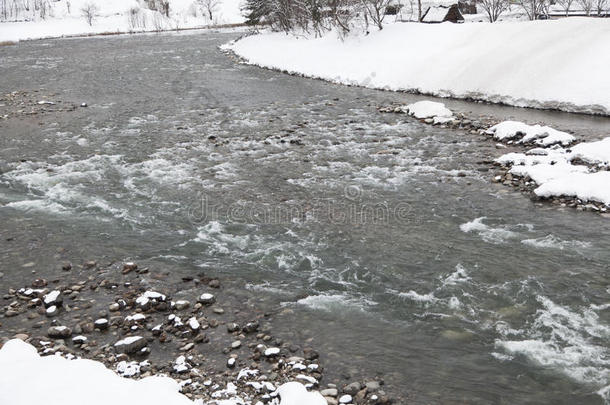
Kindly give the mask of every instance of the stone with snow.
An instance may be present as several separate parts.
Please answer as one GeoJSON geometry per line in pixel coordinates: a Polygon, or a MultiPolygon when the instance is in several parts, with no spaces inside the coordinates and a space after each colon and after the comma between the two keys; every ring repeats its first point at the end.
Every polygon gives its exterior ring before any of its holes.
{"type": "Polygon", "coordinates": [[[280,351],[280,349],[276,347],[271,347],[273,348],[268,348],[264,351],[264,355],[267,357],[275,357],[279,355],[280,351]]]}
{"type": "Polygon", "coordinates": [[[199,302],[204,305],[210,305],[214,304],[216,300],[214,295],[209,293],[204,293],[199,297],[198,302],[199,302]]]}
{"type": "Polygon", "coordinates": [[[131,336],[123,339],[119,341],[114,344],[115,350],[120,353],[133,354],[139,351],[145,347],[147,343],[146,339],[140,336],[131,336]]]}
{"type": "Polygon", "coordinates": [[[47,307],[54,306],[52,305],[58,306],[62,304],[63,298],[60,291],[56,290],[54,290],[45,295],[44,294],[43,301],[45,306],[47,307]]]}
{"type": "Polygon", "coordinates": [[[72,331],[69,327],[63,326],[53,326],[48,329],[47,334],[50,338],[54,338],[63,339],[70,337],[72,335],[72,331]]]}
{"type": "Polygon", "coordinates": [[[407,105],[405,109],[407,113],[414,116],[419,119],[433,118],[437,117],[442,118],[452,119],[453,113],[442,103],[425,100],[407,105]]]}
{"type": "Polygon", "coordinates": [[[518,143],[534,143],[543,146],[549,146],[559,144],[566,146],[574,142],[576,137],[565,132],[559,131],[547,126],[535,125],[528,125],[522,122],[514,121],[504,121],[488,129],[486,133],[494,136],[495,139],[503,141],[514,140],[519,139],[518,143]]]}

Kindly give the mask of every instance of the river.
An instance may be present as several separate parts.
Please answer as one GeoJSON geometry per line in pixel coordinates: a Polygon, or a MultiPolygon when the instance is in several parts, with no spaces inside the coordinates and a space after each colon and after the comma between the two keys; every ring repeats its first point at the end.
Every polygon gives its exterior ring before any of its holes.
{"type": "MultiPolygon", "coordinates": [[[[610,397],[610,221],[598,215],[538,204],[516,190],[492,182],[491,160],[506,152],[482,136],[428,126],[402,115],[377,113],[377,107],[398,101],[413,102],[424,97],[334,85],[237,64],[216,48],[239,35],[234,33],[193,33],[34,41],[0,49],[0,92],[40,89],[46,97],[88,104],[88,108],[0,121],[0,271],[4,273],[3,285],[28,278],[23,265],[33,261],[40,275],[54,276],[64,248],[74,257],[119,260],[126,258],[168,269],[177,278],[202,271],[238,281],[242,289],[236,295],[280,310],[275,329],[280,335],[312,338],[331,368],[349,377],[379,373],[390,387],[415,404],[601,404],[610,397]]],[[[453,110],[539,122],[574,131],[580,138],[595,139],[610,135],[609,119],[446,100],[453,110]]]]}

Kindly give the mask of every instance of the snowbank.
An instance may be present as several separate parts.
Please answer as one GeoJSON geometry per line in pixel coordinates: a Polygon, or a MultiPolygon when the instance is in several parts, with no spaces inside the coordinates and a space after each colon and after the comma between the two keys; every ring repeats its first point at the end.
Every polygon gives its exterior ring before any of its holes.
{"type": "MultiPolygon", "coordinates": [[[[119,405],[145,404],[150,405],[204,405],[201,400],[193,402],[180,393],[180,386],[178,382],[168,377],[150,377],[139,380],[133,380],[121,377],[98,362],[84,359],[69,360],[58,355],[41,357],[34,347],[20,340],[10,340],[0,350],[0,405],[29,405],[34,404],[57,405],[106,405],[110,404],[119,405]]],[[[308,392],[302,384],[297,382],[291,382],[278,387],[277,392],[281,398],[280,405],[327,405],[326,400],[317,392],[308,392]]],[[[228,405],[251,404],[241,399],[237,399],[237,391],[235,399],[213,401],[207,405],[218,404],[228,405]]],[[[274,399],[269,403],[277,405],[278,400],[274,399]]]]}
{"type": "MultiPolygon", "coordinates": [[[[540,197],[574,197],[586,202],[598,202],[610,207],[610,171],[605,170],[610,160],[610,137],[597,142],[579,143],[569,150],[556,146],[547,149],[541,148],[532,149],[526,153],[512,153],[506,154],[497,159],[498,163],[512,167],[509,172],[515,176],[531,179],[538,186],[533,192],[540,197]],[[590,167],[576,162],[583,162],[596,167],[590,167]]],[[[495,131],[490,131],[501,139],[510,138],[512,132],[508,130],[504,131],[501,126],[495,126],[495,131]]],[[[505,128],[525,128],[530,126],[517,122],[513,122],[505,128]]],[[[550,130],[558,132],[550,127],[550,130]]]]}
{"type": "Polygon", "coordinates": [[[179,384],[170,378],[158,377],[146,378],[138,381],[122,378],[106,368],[103,364],[89,360],[70,360],[57,356],[40,357],[34,347],[19,340],[11,340],[4,345],[0,351],[0,404],[21,405],[41,404],[50,405],[80,405],[85,403],[89,405],[128,404],[167,405],[194,405],[189,399],[179,393],[179,384]]]}
{"type": "Polygon", "coordinates": [[[144,32],[204,27],[212,25],[241,24],[246,20],[242,15],[240,9],[241,0],[221,0],[211,21],[195,0],[170,0],[170,17],[165,17],[161,13],[145,8],[142,1],[133,0],[59,0],[50,2],[50,9],[47,17],[43,19],[31,9],[30,12],[23,11],[11,19],[15,21],[0,22],[0,42],[17,42],[22,40],[122,32],[144,32]],[[93,22],[92,27],[88,25],[81,11],[85,4],[92,2],[97,6],[97,15],[93,22]],[[129,9],[140,9],[137,18],[129,18],[129,9]]]}
{"type": "Polygon", "coordinates": [[[494,126],[487,131],[488,134],[493,134],[495,139],[504,141],[521,137],[518,143],[535,143],[542,146],[550,146],[555,144],[568,145],[575,141],[575,137],[567,133],[559,131],[547,126],[534,125],[532,126],[521,122],[513,121],[504,121],[494,126]]]}
{"type": "Polygon", "coordinates": [[[608,78],[610,31],[610,19],[571,18],[551,21],[455,24],[447,23],[439,24],[395,23],[367,36],[350,36],[343,43],[333,32],[317,39],[309,39],[278,33],[268,33],[248,37],[227,46],[250,63],[269,68],[279,69],[345,84],[392,90],[405,90],[445,97],[470,98],[513,105],[610,115],[610,82],[608,78]]]}

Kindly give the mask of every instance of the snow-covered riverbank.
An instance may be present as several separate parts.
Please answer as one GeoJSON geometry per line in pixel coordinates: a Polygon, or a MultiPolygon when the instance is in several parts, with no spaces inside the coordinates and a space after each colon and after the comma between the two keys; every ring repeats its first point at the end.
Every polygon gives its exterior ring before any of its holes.
{"type": "Polygon", "coordinates": [[[333,32],[315,40],[278,33],[269,33],[248,37],[226,46],[248,62],[252,64],[345,84],[392,90],[414,91],[444,97],[469,98],[518,106],[557,109],[567,111],[610,115],[610,81],[607,74],[609,65],[610,21],[604,19],[573,18],[553,21],[459,24],[436,24],[398,23],[388,25],[383,31],[373,32],[367,36],[351,36],[342,42],[333,32]]]}
{"type": "Polygon", "coordinates": [[[193,0],[169,0],[169,11],[167,16],[158,11],[148,9],[144,3],[137,0],[110,0],[106,1],[68,0],[51,1],[45,18],[40,18],[40,12],[22,10],[9,20],[0,23],[0,42],[17,42],[23,40],[117,33],[165,31],[242,24],[245,20],[241,13],[239,0],[220,0],[212,11],[212,18],[202,5],[193,0]],[[89,3],[94,4],[96,9],[92,24],[88,24],[82,10],[89,3]]]}
{"type": "MultiPolygon", "coordinates": [[[[202,387],[208,390],[218,392],[217,399],[210,402],[194,401],[179,393],[184,384],[165,376],[157,376],[136,380],[122,378],[98,362],[84,359],[68,359],[57,355],[42,357],[38,354],[36,348],[15,338],[8,342],[0,349],[0,403],[14,405],[41,403],[49,405],[76,405],[85,402],[92,405],[105,405],[111,403],[119,405],[135,404],[210,405],[228,405],[251,404],[235,385],[230,383],[227,387],[202,387]],[[35,390],[30,389],[32,385],[36,386],[35,390]]],[[[273,388],[272,394],[268,396],[269,404],[296,405],[325,405],[326,401],[319,392],[308,392],[304,386],[297,382],[289,382],[276,388],[272,383],[256,381],[257,374],[245,371],[240,374],[240,379],[253,381],[246,383],[256,387],[273,388]]]]}

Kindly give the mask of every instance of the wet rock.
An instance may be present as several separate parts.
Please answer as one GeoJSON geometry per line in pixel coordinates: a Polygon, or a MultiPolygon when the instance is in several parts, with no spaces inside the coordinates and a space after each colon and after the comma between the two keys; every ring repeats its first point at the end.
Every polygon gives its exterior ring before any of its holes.
{"type": "Polygon", "coordinates": [[[108,309],[112,312],[116,312],[120,310],[120,305],[117,303],[113,303],[109,305],[108,309]]]}
{"type": "Polygon", "coordinates": [[[101,319],[97,319],[94,323],[95,328],[99,329],[100,330],[104,330],[108,329],[109,325],[109,321],[108,320],[104,318],[99,318],[101,319]]]}
{"type": "Polygon", "coordinates": [[[180,351],[188,351],[193,349],[195,345],[191,342],[180,348],[180,351]]]}
{"type": "Polygon", "coordinates": [[[97,266],[97,262],[93,261],[88,261],[84,263],[83,267],[86,269],[92,269],[96,267],[97,266]]]}
{"type": "Polygon", "coordinates": [[[59,311],[57,306],[53,305],[46,309],[45,313],[47,317],[51,317],[56,316],[59,311]]]}
{"type": "Polygon", "coordinates": [[[184,310],[190,307],[190,302],[185,300],[178,300],[180,301],[176,301],[175,306],[176,309],[179,310],[184,310]]]}
{"type": "Polygon", "coordinates": [[[242,330],[247,334],[254,333],[259,330],[259,323],[257,322],[249,322],[244,326],[242,330]]]}
{"type": "Polygon", "coordinates": [[[220,288],[220,281],[217,279],[212,279],[208,284],[209,287],[212,288],[216,288],[214,289],[220,288]]]}
{"type": "Polygon", "coordinates": [[[270,358],[277,357],[280,353],[280,349],[275,347],[273,347],[265,350],[264,353],[265,357],[270,358]]]}
{"type": "Polygon", "coordinates": [[[130,262],[126,262],[128,263],[124,263],[123,266],[122,272],[123,274],[127,274],[138,269],[138,265],[136,263],[130,262]]]}
{"type": "Polygon", "coordinates": [[[358,382],[354,382],[350,384],[349,384],[344,387],[343,388],[343,392],[346,394],[352,395],[356,395],[362,388],[361,384],[358,382]]]}
{"type": "Polygon", "coordinates": [[[231,348],[235,350],[236,349],[240,348],[242,344],[240,340],[232,342],[231,347],[231,348]]]}
{"type": "Polygon", "coordinates": [[[24,341],[25,341],[30,337],[26,334],[21,334],[21,333],[13,336],[13,339],[18,339],[24,341]]]}
{"type": "Polygon", "coordinates": [[[43,302],[44,304],[47,308],[51,306],[60,306],[63,301],[63,297],[60,291],[56,290],[55,290],[43,296],[43,302]]]}
{"type": "Polygon", "coordinates": [[[72,340],[73,344],[77,345],[81,345],[86,343],[88,339],[87,338],[87,337],[80,335],[73,337],[72,340]]]}
{"type": "Polygon", "coordinates": [[[198,302],[204,305],[211,305],[215,303],[216,299],[215,299],[214,295],[208,293],[204,293],[199,297],[198,302]]]}
{"type": "Polygon", "coordinates": [[[236,323],[231,323],[227,324],[227,329],[228,333],[233,333],[237,331],[239,331],[240,328],[238,324],[236,323]]]}
{"type": "Polygon", "coordinates": [[[380,388],[380,383],[377,381],[369,381],[365,383],[365,386],[369,392],[377,392],[380,388]]]}
{"type": "Polygon", "coordinates": [[[65,326],[51,326],[47,331],[48,338],[49,337],[55,339],[64,339],[70,337],[72,334],[72,330],[69,328],[65,326]]]}
{"type": "Polygon", "coordinates": [[[47,286],[48,282],[45,280],[40,278],[35,280],[32,283],[32,287],[35,288],[42,288],[46,286],[47,286]]]}
{"type": "Polygon", "coordinates": [[[311,348],[305,348],[303,351],[305,359],[310,361],[315,360],[319,358],[319,353],[311,348]]]}
{"type": "Polygon", "coordinates": [[[127,337],[119,341],[114,344],[115,349],[118,353],[133,354],[139,351],[145,347],[147,343],[146,339],[140,336],[130,336],[132,337],[127,337]]]}
{"type": "Polygon", "coordinates": [[[320,391],[320,394],[326,397],[337,397],[338,395],[338,390],[335,388],[329,388],[320,391]]]}
{"type": "Polygon", "coordinates": [[[348,404],[352,402],[353,401],[353,397],[350,395],[347,394],[342,396],[339,399],[339,403],[342,404],[348,404]]]}

